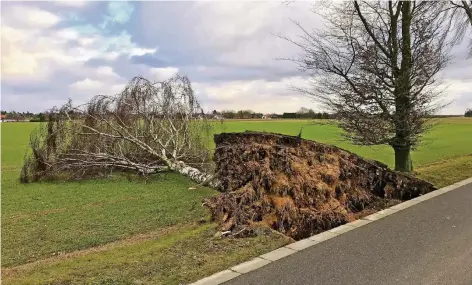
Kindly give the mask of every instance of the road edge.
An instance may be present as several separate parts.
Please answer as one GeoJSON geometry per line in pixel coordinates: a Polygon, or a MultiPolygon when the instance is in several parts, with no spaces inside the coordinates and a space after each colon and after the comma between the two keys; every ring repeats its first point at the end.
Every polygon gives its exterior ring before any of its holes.
{"type": "Polygon", "coordinates": [[[431,192],[382,210],[352,222],[340,226],[310,237],[284,246],[267,253],[261,255],[249,261],[244,262],[199,280],[188,285],[216,285],[221,284],[229,280],[257,269],[290,255],[321,243],[325,241],[343,234],[355,229],[379,220],[402,210],[407,209],[422,202],[429,200],[471,183],[472,183],[472,177],[469,178],[431,192]]]}

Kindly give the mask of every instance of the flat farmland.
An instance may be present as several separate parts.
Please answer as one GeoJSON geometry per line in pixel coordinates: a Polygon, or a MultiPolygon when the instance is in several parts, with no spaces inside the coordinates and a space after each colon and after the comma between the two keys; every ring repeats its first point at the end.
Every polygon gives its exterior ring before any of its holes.
{"type": "MultiPolygon", "coordinates": [[[[233,120],[227,121],[223,124],[216,124],[216,130],[219,132],[241,132],[247,130],[273,132],[294,135],[298,135],[302,128],[302,138],[312,140],[328,144],[332,144],[355,153],[362,156],[380,161],[392,167],[394,166],[393,153],[393,149],[388,146],[365,147],[361,146],[357,146],[343,140],[341,136],[341,130],[335,126],[326,124],[323,120],[316,121],[310,120],[233,120]]],[[[424,136],[421,146],[417,150],[412,153],[413,162],[415,167],[420,167],[433,162],[456,156],[466,155],[472,153],[472,118],[459,118],[446,118],[436,119],[432,121],[435,125],[431,131],[424,136]]]]}

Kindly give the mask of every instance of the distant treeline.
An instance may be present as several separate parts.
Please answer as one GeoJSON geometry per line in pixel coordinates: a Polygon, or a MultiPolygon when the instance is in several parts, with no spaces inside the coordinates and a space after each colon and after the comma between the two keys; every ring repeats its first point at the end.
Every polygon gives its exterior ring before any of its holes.
{"type": "Polygon", "coordinates": [[[334,117],[333,115],[326,112],[315,112],[314,110],[305,108],[301,108],[298,112],[285,112],[281,114],[275,113],[269,113],[265,114],[257,112],[250,110],[241,110],[237,111],[231,110],[224,110],[220,112],[215,110],[211,113],[214,118],[229,119],[330,119],[334,117]]]}
{"type": "Polygon", "coordinates": [[[42,113],[37,114],[29,112],[30,111],[26,112],[6,111],[1,111],[1,120],[4,121],[30,121],[36,118],[39,122],[39,116],[44,120],[46,120],[44,114],[42,113]]]}
{"type": "Polygon", "coordinates": [[[1,111],[1,120],[4,121],[21,121],[40,122],[44,122],[48,121],[49,117],[49,113],[47,112],[36,113],[32,113],[28,111],[27,112],[5,111],[1,111]]]}
{"type": "Polygon", "coordinates": [[[324,112],[314,112],[311,110],[309,110],[313,112],[302,113],[298,112],[294,113],[284,113],[282,114],[282,118],[287,119],[330,119],[334,118],[334,115],[324,112]]]}
{"type": "MultiPolygon", "coordinates": [[[[464,115],[432,115],[430,116],[426,116],[426,118],[443,118],[458,117],[464,117],[464,115]]],[[[467,115],[467,113],[466,111],[465,117],[469,117],[467,115]]]]}
{"type": "MultiPolygon", "coordinates": [[[[281,114],[275,113],[268,113],[266,114],[249,110],[241,110],[237,111],[231,110],[227,110],[219,111],[215,110],[203,116],[215,119],[331,119],[335,118],[336,115],[325,112],[315,112],[314,110],[302,107],[301,109],[296,112],[285,112],[281,114]]],[[[11,121],[45,122],[49,120],[49,112],[33,113],[29,112],[1,111],[1,117],[2,121],[6,120],[11,121]]],[[[472,117],[472,109],[467,109],[464,115],[439,115],[427,116],[429,118],[463,117],[461,116],[472,117]]],[[[73,111],[68,114],[72,117],[78,117],[73,111]]]]}
{"type": "MultiPolygon", "coordinates": [[[[215,110],[208,115],[213,118],[226,119],[290,119],[333,119],[336,117],[335,114],[331,114],[326,112],[316,112],[312,109],[302,107],[296,112],[285,112],[281,114],[275,113],[270,113],[266,114],[255,112],[251,110],[241,110],[237,111],[231,110],[224,110],[220,112],[215,110]]],[[[427,116],[427,118],[436,118],[459,117],[472,117],[472,109],[467,109],[464,115],[435,115],[427,116]]]]}
{"type": "Polygon", "coordinates": [[[230,110],[226,110],[219,112],[215,110],[212,113],[213,117],[219,117],[223,119],[258,119],[262,118],[265,114],[253,112],[252,110],[242,110],[236,111],[230,110]]]}

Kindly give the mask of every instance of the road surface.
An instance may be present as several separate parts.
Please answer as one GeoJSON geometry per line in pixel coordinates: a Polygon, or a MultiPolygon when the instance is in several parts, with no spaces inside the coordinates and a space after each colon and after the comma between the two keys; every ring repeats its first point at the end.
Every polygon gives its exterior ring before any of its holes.
{"type": "Polygon", "coordinates": [[[270,284],[311,285],[345,285],[395,285],[409,284],[421,285],[472,285],[472,183],[413,206],[304,250],[296,253],[224,283],[226,285],[270,284]]]}

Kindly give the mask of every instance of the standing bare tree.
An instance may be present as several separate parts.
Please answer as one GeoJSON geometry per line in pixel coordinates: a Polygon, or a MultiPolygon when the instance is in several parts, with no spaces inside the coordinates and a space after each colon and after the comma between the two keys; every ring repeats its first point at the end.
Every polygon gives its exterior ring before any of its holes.
{"type": "Polygon", "coordinates": [[[188,78],[177,75],[163,82],[152,82],[140,77],[135,77],[120,94],[115,96],[99,95],[84,105],[74,107],[71,102],[58,109],[54,108],[50,113],[48,122],[43,124],[31,135],[30,146],[32,151],[27,154],[20,178],[24,182],[58,178],[75,179],[107,174],[114,170],[131,171],[144,175],[164,171],[175,171],[187,176],[197,183],[207,183],[213,187],[218,188],[218,180],[212,175],[204,172],[200,166],[209,162],[210,158],[209,148],[211,125],[203,115],[203,111],[197,101],[188,78]]]}
{"type": "Polygon", "coordinates": [[[369,1],[361,2],[354,2],[338,4],[331,2],[315,7],[326,23],[326,28],[309,31],[296,22],[302,32],[299,40],[293,40],[284,36],[280,36],[296,45],[303,51],[298,57],[289,60],[296,62],[301,70],[312,76],[312,87],[308,90],[296,87],[300,91],[315,98],[335,114],[346,138],[357,144],[366,145],[387,144],[394,148],[395,156],[395,170],[407,172],[412,171],[411,152],[419,143],[421,136],[429,127],[424,118],[436,112],[441,108],[438,86],[434,76],[448,63],[447,27],[438,17],[438,12],[427,2],[403,1],[369,1]]]}

